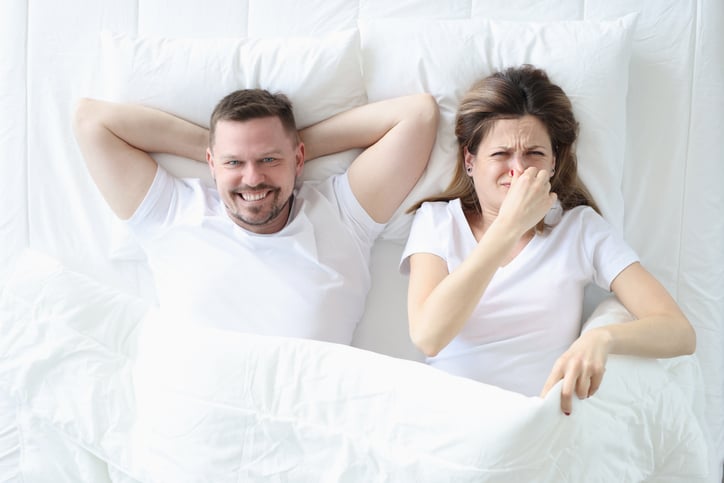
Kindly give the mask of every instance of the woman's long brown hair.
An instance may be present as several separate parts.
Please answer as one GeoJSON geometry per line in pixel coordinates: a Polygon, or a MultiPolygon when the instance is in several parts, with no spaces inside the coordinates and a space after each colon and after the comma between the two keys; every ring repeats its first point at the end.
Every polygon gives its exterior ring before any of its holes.
{"type": "MultiPolygon", "coordinates": [[[[578,124],[574,116],[570,100],[559,86],[551,82],[545,72],[530,65],[523,65],[495,73],[475,83],[462,99],[456,116],[455,133],[458,143],[457,164],[452,182],[441,194],[428,197],[413,205],[407,212],[414,212],[426,201],[448,201],[459,198],[465,213],[481,211],[472,179],[466,172],[464,165],[465,150],[475,155],[482,140],[498,120],[519,118],[526,115],[533,115],[542,122],[548,131],[556,161],[556,168],[551,183],[551,191],[556,193],[564,211],[579,205],[587,205],[599,211],[592,197],[577,174],[577,161],[574,146],[578,132],[578,124]]],[[[543,230],[542,221],[537,228],[543,230]]]]}

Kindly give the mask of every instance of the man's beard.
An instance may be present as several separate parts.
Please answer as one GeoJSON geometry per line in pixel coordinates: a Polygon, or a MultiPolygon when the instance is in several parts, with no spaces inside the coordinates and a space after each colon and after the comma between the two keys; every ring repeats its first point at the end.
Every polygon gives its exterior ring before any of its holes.
{"type": "MultiPolygon", "coordinates": [[[[268,224],[282,214],[287,207],[291,205],[291,201],[293,198],[293,194],[290,195],[283,204],[274,203],[268,215],[262,219],[248,219],[243,216],[237,211],[232,211],[227,204],[226,206],[227,212],[231,217],[245,225],[252,226],[263,226],[268,224]]],[[[275,197],[275,201],[279,194],[280,190],[276,189],[271,196],[275,197]]]]}

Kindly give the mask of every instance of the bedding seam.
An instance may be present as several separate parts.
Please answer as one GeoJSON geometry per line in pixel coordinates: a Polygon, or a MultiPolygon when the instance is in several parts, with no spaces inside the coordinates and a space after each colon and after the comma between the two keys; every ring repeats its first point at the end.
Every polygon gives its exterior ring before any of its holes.
{"type": "Polygon", "coordinates": [[[20,483],[25,483],[26,481],[25,477],[22,471],[24,458],[26,453],[25,448],[25,441],[23,429],[24,429],[20,423],[19,425],[20,415],[20,402],[16,400],[15,411],[15,416],[18,434],[18,441],[20,454],[18,459],[19,465],[18,472],[20,483]]]}
{"type": "Polygon", "coordinates": [[[690,145],[692,125],[692,102],[694,97],[695,85],[695,75],[698,59],[698,54],[700,39],[700,33],[699,29],[701,25],[700,18],[701,11],[700,4],[701,0],[698,0],[692,4],[695,11],[692,17],[693,21],[692,43],[693,49],[691,70],[689,73],[690,84],[688,104],[688,127],[686,133],[686,162],[683,171],[681,203],[680,219],[681,223],[681,229],[679,233],[679,240],[677,258],[677,265],[675,292],[674,296],[678,303],[682,282],[682,259],[684,250],[683,246],[686,239],[682,234],[686,232],[687,220],[686,214],[687,200],[687,183],[690,166],[690,145]]]}
{"type": "Polygon", "coordinates": [[[29,164],[29,142],[28,144],[29,121],[30,117],[29,112],[28,91],[29,87],[29,47],[30,11],[29,2],[25,3],[25,24],[26,22],[24,45],[24,110],[25,116],[24,123],[23,138],[24,154],[23,173],[25,188],[25,245],[30,247],[30,195],[29,172],[28,166],[29,164]]]}

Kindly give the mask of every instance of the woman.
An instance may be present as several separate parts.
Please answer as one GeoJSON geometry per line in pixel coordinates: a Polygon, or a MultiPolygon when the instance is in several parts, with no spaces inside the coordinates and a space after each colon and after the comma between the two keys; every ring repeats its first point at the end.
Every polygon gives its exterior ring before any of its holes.
{"type": "Polygon", "coordinates": [[[409,272],[408,310],[410,335],[415,345],[427,355],[429,363],[446,371],[527,394],[545,394],[562,378],[561,409],[570,415],[573,392],[581,399],[592,396],[600,386],[608,354],[625,354],[659,358],[690,354],[695,350],[695,334],[687,319],[662,285],[641,266],[635,253],[606,223],[578,177],[574,145],[578,128],[569,98],[541,69],[524,66],[499,72],[479,81],[460,102],[455,129],[459,145],[458,162],[454,179],[444,194],[419,202],[400,270],[409,272]],[[637,320],[592,329],[579,336],[584,287],[591,282],[612,291],[637,320]]]}

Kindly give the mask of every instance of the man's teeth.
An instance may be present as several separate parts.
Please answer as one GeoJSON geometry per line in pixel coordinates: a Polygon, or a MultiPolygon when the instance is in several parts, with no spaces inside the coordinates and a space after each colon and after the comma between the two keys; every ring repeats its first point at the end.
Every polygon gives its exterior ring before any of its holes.
{"type": "Polygon", "coordinates": [[[260,193],[241,193],[242,198],[246,201],[257,201],[262,199],[266,197],[267,192],[264,192],[260,193]]]}

